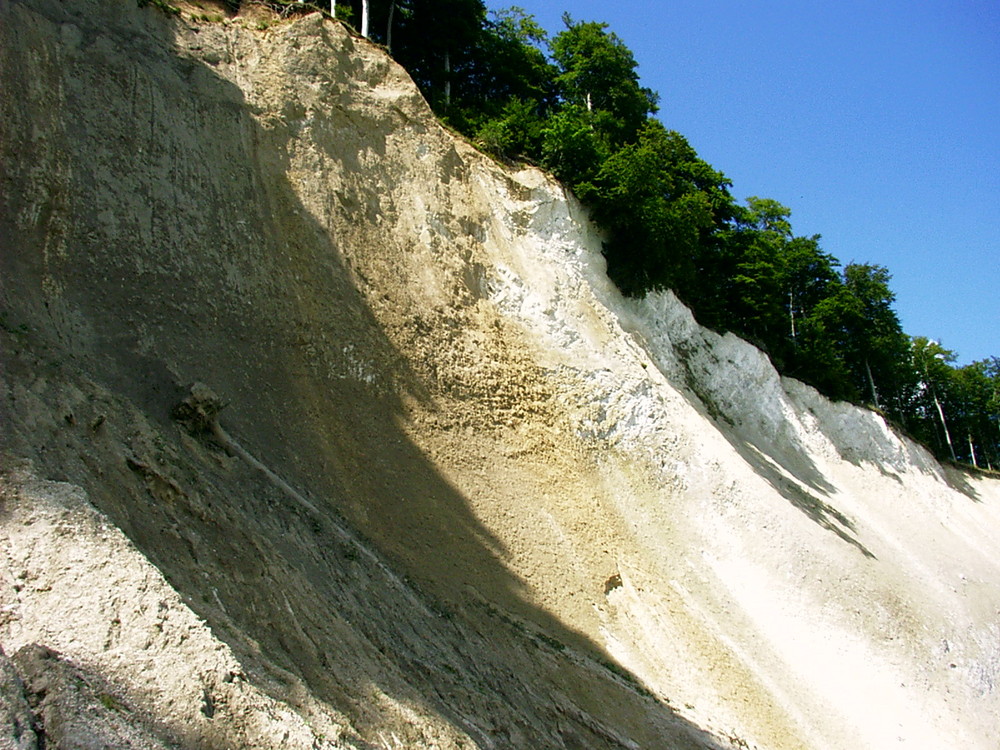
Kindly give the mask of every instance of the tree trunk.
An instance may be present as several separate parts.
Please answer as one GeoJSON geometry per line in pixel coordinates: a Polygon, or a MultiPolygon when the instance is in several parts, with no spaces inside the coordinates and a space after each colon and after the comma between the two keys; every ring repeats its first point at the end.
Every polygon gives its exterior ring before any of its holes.
{"type": "Polygon", "coordinates": [[[451,97],[451,73],[450,52],[446,51],[444,58],[445,82],[444,95],[445,93],[445,110],[450,109],[451,97]]]}
{"type": "Polygon", "coordinates": [[[971,434],[968,435],[968,440],[971,457],[974,468],[979,468],[975,451],[974,446],[973,440],[971,434]]]}
{"type": "Polygon", "coordinates": [[[330,5],[330,14],[333,19],[336,19],[336,0],[331,0],[330,5]]]}
{"type": "Polygon", "coordinates": [[[935,392],[932,390],[936,407],[942,426],[945,437],[950,453],[952,460],[957,461],[956,455],[950,435],[946,423],[943,409],[935,392]]]}
{"type": "Polygon", "coordinates": [[[794,302],[794,294],[792,290],[789,290],[788,297],[789,295],[789,308],[791,332],[791,336],[793,343],[797,341],[797,337],[794,302]]]}
{"type": "Polygon", "coordinates": [[[362,0],[362,11],[361,34],[364,38],[369,38],[369,0],[362,0]]]}
{"type": "Polygon", "coordinates": [[[393,0],[389,5],[389,10],[386,31],[386,46],[389,53],[391,54],[392,50],[392,30],[395,7],[396,3],[393,0]]]}
{"type": "Polygon", "coordinates": [[[881,409],[875,384],[867,357],[866,357],[865,362],[865,368],[871,391],[874,405],[877,409],[881,409]]]}

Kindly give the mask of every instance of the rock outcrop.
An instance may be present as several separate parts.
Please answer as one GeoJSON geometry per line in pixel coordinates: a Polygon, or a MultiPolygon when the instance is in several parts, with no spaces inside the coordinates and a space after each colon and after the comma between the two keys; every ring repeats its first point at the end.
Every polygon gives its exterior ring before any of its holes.
{"type": "Polygon", "coordinates": [[[498,166],[439,125],[404,72],[383,51],[318,13],[289,20],[246,16],[215,23],[113,0],[0,0],[0,503],[0,688],[4,747],[505,748],[994,748],[1000,729],[1000,482],[940,465],[870,411],[825,400],[807,386],[779,377],[756,348],[702,329],[670,293],[625,301],[605,278],[599,236],[578,204],[544,173],[498,166]]]}

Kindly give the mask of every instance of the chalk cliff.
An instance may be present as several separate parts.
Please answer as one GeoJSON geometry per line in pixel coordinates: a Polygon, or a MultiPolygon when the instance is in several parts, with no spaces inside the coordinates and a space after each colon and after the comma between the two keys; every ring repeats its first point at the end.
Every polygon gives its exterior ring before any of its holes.
{"type": "Polygon", "coordinates": [[[407,76],[383,51],[318,13],[285,21],[258,14],[211,23],[117,0],[0,0],[0,681],[1,747],[272,748],[942,748],[995,749],[1000,726],[1000,481],[943,467],[871,412],[825,398],[776,374],[763,354],[741,340],[702,329],[670,293],[626,301],[605,278],[598,234],[574,199],[543,172],[499,166],[440,126],[407,76]]]}

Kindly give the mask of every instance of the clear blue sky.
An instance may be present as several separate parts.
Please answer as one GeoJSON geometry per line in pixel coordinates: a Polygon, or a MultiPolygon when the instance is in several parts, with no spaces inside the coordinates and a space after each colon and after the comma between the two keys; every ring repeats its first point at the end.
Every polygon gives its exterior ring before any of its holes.
{"type": "Polygon", "coordinates": [[[741,200],[752,195],[773,198],[791,208],[793,229],[800,235],[822,234],[822,248],[841,260],[877,263],[889,267],[905,332],[937,339],[959,354],[959,364],[1000,354],[1000,2],[993,0],[902,0],[819,2],[720,0],[555,0],[487,1],[489,9],[519,5],[552,34],[561,29],[563,10],[578,20],[607,22],[635,55],[642,84],[660,93],[660,119],[686,137],[704,159],[732,179],[734,195],[741,200]]]}

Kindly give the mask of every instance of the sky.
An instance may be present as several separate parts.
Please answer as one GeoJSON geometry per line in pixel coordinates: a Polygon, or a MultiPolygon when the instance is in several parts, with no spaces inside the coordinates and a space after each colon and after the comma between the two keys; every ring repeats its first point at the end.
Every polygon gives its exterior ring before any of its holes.
{"type": "Polygon", "coordinates": [[[487,1],[491,10],[517,5],[530,14],[552,35],[564,27],[560,16],[567,11],[575,21],[605,21],[636,57],[641,84],[660,94],[660,120],[686,137],[704,161],[726,174],[738,201],[751,196],[773,198],[791,209],[791,222],[796,235],[822,235],[821,247],[842,262],[876,263],[888,267],[904,331],[934,339],[958,354],[958,365],[1000,354],[1000,2],[993,0],[898,0],[829,2],[765,0],[619,0],[487,1]]]}

